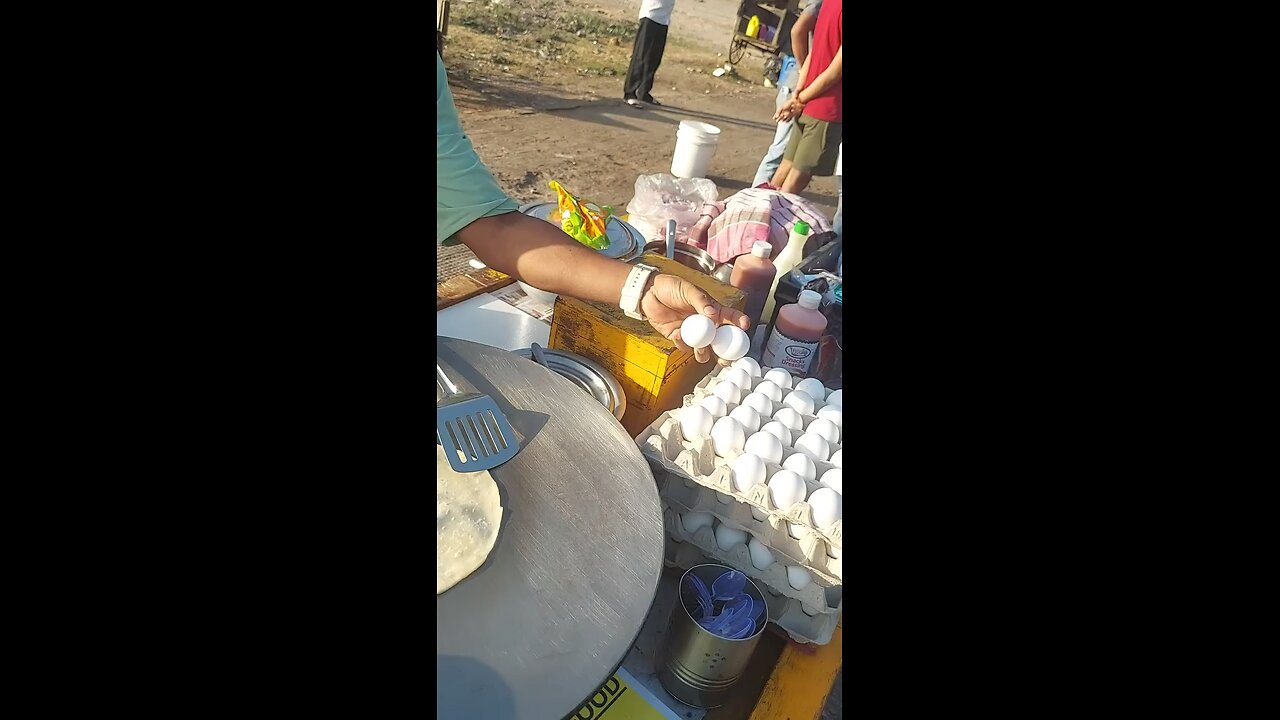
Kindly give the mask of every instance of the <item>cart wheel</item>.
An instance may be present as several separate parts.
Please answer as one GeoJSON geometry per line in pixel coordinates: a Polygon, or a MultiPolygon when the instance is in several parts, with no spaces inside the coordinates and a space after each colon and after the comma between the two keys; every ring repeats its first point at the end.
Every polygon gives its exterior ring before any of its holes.
{"type": "Polygon", "coordinates": [[[745,54],[747,43],[744,41],[738,40],[734,40],[731,44],[729,55],[729,63],[736,64],[741,61],[745,54]]]}

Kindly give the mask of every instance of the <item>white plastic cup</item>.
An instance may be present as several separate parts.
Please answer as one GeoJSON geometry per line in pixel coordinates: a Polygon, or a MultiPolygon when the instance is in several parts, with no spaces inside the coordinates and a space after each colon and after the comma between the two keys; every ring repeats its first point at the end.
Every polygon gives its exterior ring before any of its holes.
{"type": "Polygon", "coordinates": [[[719,141],[721,130],[716,126],[697,121],[681,121],[677,133],[677,140],[670,171],[673,176],[681,178],[705,178],[719,141]]]}

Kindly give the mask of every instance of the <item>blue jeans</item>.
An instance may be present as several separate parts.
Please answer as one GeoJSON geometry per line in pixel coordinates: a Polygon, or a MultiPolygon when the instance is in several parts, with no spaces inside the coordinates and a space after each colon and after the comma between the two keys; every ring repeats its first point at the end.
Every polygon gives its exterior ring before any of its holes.
{"type": "MultiPolygon", "coordinates": [[[[762,160],[752,183],[753,187],[769,181],[776,172],[782,161],[791,131],[795,124],[794,120],[778,124],[773,141],[762,160]]],[[[794,57],[783,54],[783,62],[779,77],[779,90],[775,104],[776,109],[781,108],[791,97],[794,91],[788,85],[798,71],[794,57]]]]}
{"type": "Polygon", "coordinates": [[[836,175],[838,198],[838,202],[833,221],[833,229],[836,235],[837,242],[842,239],[842,175],[836,175]]]}

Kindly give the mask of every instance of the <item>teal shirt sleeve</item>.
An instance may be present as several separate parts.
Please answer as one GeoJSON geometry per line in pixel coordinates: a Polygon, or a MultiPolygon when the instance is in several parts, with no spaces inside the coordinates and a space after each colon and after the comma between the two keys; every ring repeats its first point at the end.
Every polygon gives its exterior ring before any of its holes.
{"type": "Polygon", "coordinates": [[[502,191],[488,169],[481,163],[470,141],[463,132],[448,84],[447,75],[441,59],[437,53],[437,244],[455,244],[454,234],[475,220],[518,210],[518,205],[502,191]]]}

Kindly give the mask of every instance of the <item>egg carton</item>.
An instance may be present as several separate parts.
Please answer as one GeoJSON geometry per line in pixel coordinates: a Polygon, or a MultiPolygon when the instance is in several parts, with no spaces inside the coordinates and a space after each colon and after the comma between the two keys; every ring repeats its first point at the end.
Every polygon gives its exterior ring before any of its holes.
{"type": "MultiPolygon", "coordinates": [[[[785,596],[767,585],[760,588],[766,597],[769,620],[785,632],[794,641],[807,644],[825,645],[830,642],[841,617],[839,613],[822,613],[811,615],[805,613],[801,601],[785,596]]],[[[706,556],[700,548],[690,543],[668,538],[664,548],[664,565],[685,570],[709,562],[726,563],[706,556]]]]}
{"type": "MultiPolygon", "coordinates": [[[[696,404],[709,395],[713,395],[717,385],[725,381],[719,377],[726,371],[722,367],[720,371],[706,376],[696,384],[691,393],[683,397],[683,408],[696,404]]],[[[798,413],[802,419],[802,432],[807,429],[817,418],[816,411],[825,407],[825,403],[815,409],[815,414],[798,413]]],[[[765,379],[761,377],[751,377],[751,388],[742,392],[743,397],[753,392],[765,379]]],[[[841,424],[841,443],[829,443],[831,448],[830,453],[833,454],[837,451],[842,449],[844,436],[843,426],[841,424]]],[[[738,407],[741,403],[726,403],[727,410],[731,412],[738,407]]],[[[783,400],[794,390],[789,388],[783,388],[783,400]]],[[[781,402],[774,402],[774,406],[779,406],[781,402]]],[[[762,425],[766,423],[768,419],[762,419],[762,425]]],[[[780,407],[774,407],[775,413],[780,407]]]]}
{"type": "MultiPolygon", "coordinates": [[[[765,461],[765,480],[742,493],[734,486],[730,464],[741,452],[726,459],[715,454],[710,437],[705,434],[691,441],[684,438],[679,422],[671,412],[664,412],[636,437],[636,441],[642,453],[656,469],[675,474],[730,497],[762,512],[770,525],[786,534],[790,523],[803,526],[829,546],[825,554],[839,554],[842,547],[842,519],[824,529],[818,528],[814,520],[811,506],[804,499],[784,509],[774,506],[766,483],[781,469],[781,465],[765,461]]],[[[815,461],[818,477],[836,466],[824,461],[815,461]]],[[[806,498],[822,486],[816,481],[805,479],[806,498]]],[[[783,447],[783,461],[798,451],[783,447]]]]}
{"type": "Polygon", "coordinates": [[[838,585],[842,584],[842,559],[829,556],[827,543],[815,532],[808,528],[802,528],[798,539],[790,535],[788,524],[782,523],[780,527],[766,520],[756,520],[751,511],[751,506],[678,475],[666,472],[654,472],[660,496],[680,512],[707,512],[721,522],[756,537],[776,555],[786,558],[790,564],[802,566],[829,584],[838,585]]]}
{"type": "Polygon", "coordinates": [[[679,516],[679,512],[668,503],[664,503],[664,526],[669,536],[680,542],[692,544],[717,561],[740,570],[752,578],[785,596],[799,601],[805,611],[814,615],[840,612],[843,588],[839,585],[832,585],[820,578],[811,576],[812,580],[804,589],[796,589],[789,583],[785,563],[776,561],[764,570],[756,568],[752,562],[747,544],[740,543],[725,551],[718,547],[712,526],[706,526],[691,534],[684,527],[679,516]]]}

